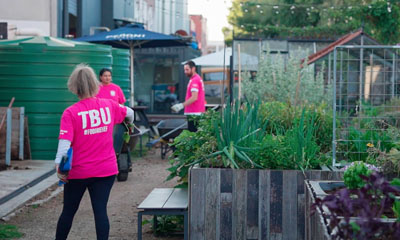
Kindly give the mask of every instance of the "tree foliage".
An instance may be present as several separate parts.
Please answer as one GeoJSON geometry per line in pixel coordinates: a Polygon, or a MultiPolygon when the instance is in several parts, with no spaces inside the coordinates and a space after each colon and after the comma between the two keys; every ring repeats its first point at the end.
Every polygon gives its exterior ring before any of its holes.
{"type": "Polygon", "coordinates": [[[228,19],[232,25],[236,36],[257,37],[275,37],[330,38],[340,36],[363,26],[366,33],[370,34],[375,39],[384,44],[394,44],[400,42],[400,33],[398,30],[400,27],[400,1],[380,0],[280,0],[233,0],[232,5],[228,19]]]}

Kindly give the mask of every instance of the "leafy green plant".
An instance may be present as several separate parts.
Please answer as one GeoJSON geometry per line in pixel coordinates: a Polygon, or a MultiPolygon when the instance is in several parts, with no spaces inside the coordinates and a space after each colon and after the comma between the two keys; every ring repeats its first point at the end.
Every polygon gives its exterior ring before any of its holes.
{"type": "MultiPolygon", "coordinates": [[[[396,198],[392,208],[394,214],[397,219],[397,222],[400,222],[400,200],[396,198]]],[[[400,188],[400,180],[399,178],[395,178],[389,183],[393,186],[400,188]]]]}
{"type": "Polygon", "coordinates": [[[370,146],[375,146],[383,151],[389,151],[394,145],[393,139],[392,139],[387,131],[365,130],[359,130],[352,126],[349,129],[349,133],[348,137],[349,143],[349,149],[347,154],[350,161],[364,161],[368,158],[368,153],[367,151],[370,146]]]}
{"type": "Polygon", "coordinates": [[[213,123],[215,134],[217,141],[217,151],[210,155],[210,157],[220,156],[224,167],[229,167],[238,169],[241,168],[260,168],[262,167],[255,162],[246,154],[257,149],[257,145],[261,142],[265,133],[265,129],[262,125],[262,122],[258,113],[259,104],[253,104],[247,103],[244,109],[241,108],[239,100],[232,105],[228,104],[223,110],[222,117],[218,119],[214,119],[213,123]]]}
{"type": "Polygon", "coordinates": [[[266,129],[267,132],[273,134],[282,134],[291,128],[294,119],[297,113],[294,110],[297,108],[293,108],[290,104],[284,102],[274,101],[266,102],[260,105],[259,111],[262,118],[264,122],[268,122],[266,129]]]}
{"type": "MultiPolygon", "coordinates": [[[[290,115],[292,119],[284,124],[285,126],[279,125],[281,121],[272,114],[272,120],[267,122],[267,129],[271,129],[271,122],[276,126],[275,129],[280,129],[279,131],[275,130],[270,130],[264,137],[259,149],[250,154],[252,158],[264,168],[275,169],[315,169],[322,165],[327,164],[330,159],[326,157],[326,153],[331,149],[329,144],[323,144],[324,140],[330,142],[333,134],[326,129],[332,129],[331,126],[323,126],[328,121],[324,120],[327,117],[320,111],[310,107],[305,107],[302,109],[291,107],[284,107],[288,113],[284,116],[290,115]],[[330,140],[325,140],[327,138],[330,140]]],[[[274,110],[274,106],[286,106],[279,103],[270,105],[274,110]]],[[[271,112],[266,109],[268,116],[271,112]]],[[[281,110],[278,110],[278,115],[281,110]]],[[[330,120],[329,124],[332,124],[330,120]]]]}
{"type": "Polygon", "coordinates": [[[288,159],[291,153],[285,142],[285,137],[282,135],[277,135],[267,134],[263,139],[260,145],[260,148],[254,151],[249,153],[249,156],[263,168],[270,169],[289,169],[294,167],[289,166],[288,159]]]}
{"type": "Polygon", "coordinates": [[[371,165],[361,162],[353,162],[352,164],[347,167],[346,168],[344,172],[343,178],[345,184],[348,189],[357,189],[362,187],[366,184],[364,180],[361,176],[369,177],[369,176],[373,171],[377,171],[378,170],[375,166],[371,165]]]}
{"type": "MultiPolygon", "coordinates": [[[[219,113],[212,110],[209,110],[200,117],[198,125],[198,130],[196,133],[185,130],[173,140],[175,141],[170,145],[175,148],[174,152],[169,158],[170,163],[172,166],[167,169],[170,173],[166,180],[170,180],[178,177],[179,185],[176,187],[187,187],[187,178],[189,170],[193,163],[208,156],[216,150],[216,139],[212,125],[213,119],[220,117],[219,113]]],[[[206,159],[210,165],[218,165],[217,159],[206,159]]]]}
{"type": "Polygon", "coordinates": [[[152,221],[145,219],[147,220],[142,220],[142,225],[152,224],[152,228],[155,235],[167,236],[184,231],[184,217],[180,215],[157,215],[152,218],[152,221]],[[157,224],[155,227],[154,223],[155,217],[157,220],[157,224]]]}
{"type": "Polygon", "coordinates": [[[286,143],[290,150],[293,154],[291,161],[293,166],[297,166],[299,169],[303,170],[316,168],[320,165],[319,156],[320,148],[317,144],[315,140],[316,130],[319,128],[315,121],[315,114],[306,114],[305,109],[303,109],[300,119],[294,123],[293,128],[287,132],[286,137],[286,143]]]}
{"type": "Polygon", "coordinates": [[[18,230],[17,226],[8,224],[0,224],[0,239],[11,239],[20,238],[24,235],[18,230]]]}
{"type": "Polygon", "coordinates": [[[394,213],[396,218],[397,218],[397,222],[400,222],[400,201],[398,200],[396,200],[393,205],[392,209],[394,213]]]}
{"type": "MultiPolygon", "coordinates": [[[[330,151],[332,146],[331,141],[332,141],[333,123],[333,116],[331,107],[326,103],[308,105],[303,107],[298,107],[286,103],[274,101],[272,102],[267,102],[260,105],[260,113],[264,121],[268,123],[266,129],[267,133],[277,135],[283,135],[292,128],[294,123],[300,119],[304,109],[306,115],[314,115],[314,126],[310,127],[316,127],[315,134],[315,140],[319,147],[321,152],[325,153],[330,151]]],[[[307,128],[310,122],[305,122],[305,128],[307,128]]],[[[338,127],[340,125],[339,121],[335,121],[338,127]]]]}

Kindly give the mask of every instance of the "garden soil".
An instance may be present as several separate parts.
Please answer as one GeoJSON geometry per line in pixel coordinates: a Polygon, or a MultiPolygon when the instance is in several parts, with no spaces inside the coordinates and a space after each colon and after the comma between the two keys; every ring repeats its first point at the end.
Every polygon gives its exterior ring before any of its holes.
{"type": "MultiPolygon", "coordinates": [[[[170,166],[167,160],[160,160],[160,149],[152,149],[142,158],[135,159],[133,163],[133,170],[129,175],[127,182],[115,182],[113,187],[108,205],[108,212],[110,223],[110,240],[114,240],[137,239],[137,207],[154,188],[159,187],[172,187],[176,185],[176,181],[172,181],[164,182],[169,173],[165,170],[170,166]]],[[[37,240],[54,239],[57,221],[62,209],[62,203],[63,191],[59,195],[40,205],[25,206],[20,210],[6,223],[16,225],[25,236],[20,239],[33,240],[37,240]]],[[[72,228],[68,238],[70,240],[92,240],[96,239],[94,220],[89,195],[86,191],[74,220],[72,228]]],[[[183,235],[170,237],[156,237],[152,234],[150,224],[143,225],[143,239],[183,239],[183,235]]],[[[54,186],[30,201],[30,203],[39,201],[47,198],[58,186],[54,186]]],[[[150,220],[152,216],[144,216],[144,219],[150,220]]]]}

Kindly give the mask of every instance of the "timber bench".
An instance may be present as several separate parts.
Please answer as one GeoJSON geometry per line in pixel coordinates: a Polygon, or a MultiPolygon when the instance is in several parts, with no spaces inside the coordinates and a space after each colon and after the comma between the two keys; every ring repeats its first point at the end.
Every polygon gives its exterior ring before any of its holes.
{"type": "Polygon", "coordinates": [[[156,229],[157,225],[156,215],[184,215],[184,240],[188,240],[188,190],[179,188],[155,188],[143,201],[138,207],[139,210],[138,215],[138,240],[142,240],[142,215],[154,215],[154,229],[156,229]]]}

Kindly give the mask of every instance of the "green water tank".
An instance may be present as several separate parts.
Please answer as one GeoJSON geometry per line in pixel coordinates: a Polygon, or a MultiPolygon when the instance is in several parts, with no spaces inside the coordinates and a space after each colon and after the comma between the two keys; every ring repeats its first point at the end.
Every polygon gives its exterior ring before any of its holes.
{"type": "Polygon", "coordinates": [[[0,41],[0,106],[7,106],[12,97],[15,97],[14,107],[25,107],[25,111],[28,118],[29,133],[32,156],[33,159],[37,159],[46,160],[55,158],[58,142],[60,118],[63,111],[78,100],[67,88],[67,82],[69,76],[77,64],[85,63],[92,67],[97,75],[100,69],[105,67],[109,68],[112,67],[112,60],[111,47],[109,46],[72,41],[60,38],[46,37],[30,37],[28,38],[13,40],[4,40],[0,41]]]}
{"type": "Polygon", "coordinates": [[[113,62],[112,63],[112,75],[113,83],[119,85],[124,93],[125,97],[128,101],[124,105],[128,105],[129,98],[130,92],[130,54],[128,49],[123,49],[113,48],[112,51],[113,62]]]}

